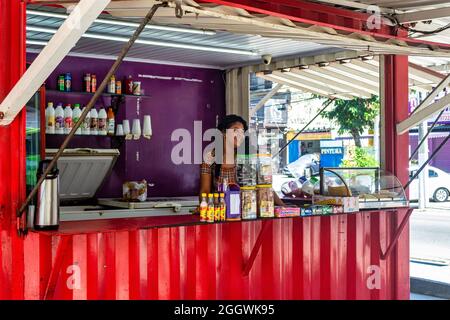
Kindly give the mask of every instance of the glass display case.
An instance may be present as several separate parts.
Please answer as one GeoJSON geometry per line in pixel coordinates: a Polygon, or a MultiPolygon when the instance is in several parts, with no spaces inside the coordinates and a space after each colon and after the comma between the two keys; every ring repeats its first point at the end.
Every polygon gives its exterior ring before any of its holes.
{"type": "Polygon", "coordinates": [[[409,205],[405,192],[401,183],[393,174],[379,168],[327,168],[325,167],[320,169],[320,194],[326,196],[359,197],[359,209],[376,209],[405,207],[409,205]]]}

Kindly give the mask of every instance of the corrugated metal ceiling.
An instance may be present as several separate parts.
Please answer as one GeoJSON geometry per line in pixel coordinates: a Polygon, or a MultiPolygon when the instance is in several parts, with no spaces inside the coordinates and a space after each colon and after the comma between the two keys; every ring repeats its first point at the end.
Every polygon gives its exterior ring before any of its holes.
{"type": "MultiPolygon", "coordinates": [[[[140,59],[154,61],[199,65],[223,68],[234,65],[261,62],[261,54],[272,54],[275,59],[280,57],[300,55],[331,50],[332,47],[301,41],[285,39],[267,38],[256,35],[238,34],[218,31],[215,35],[194,34],[145,29],[142,34],[141,39],[158,40],[174,42],[253,51],[257,52],[254,56],[217,52],[210,52],[187,49],[178,49],[140,44],[136,44],[128,55],[129,58],[140,59]]],[[[82,38],[73,49],[71,53],[80,53],[113,56],[118,55],[124,43],[105,40],[82,38]]],[[[95,23],[89,28],[88,32],[109,35],[130,37],[134,31],[134,27],[108,25],[95,23]]],[[[59,18],[27,15],[27,25],[32,26],[56,29],[62,24],[63,20],[59,18]]],[[[52,34],[32,31],[27,31],[27,39],[46,41],[51,40],[52,34]]],[[[29,5],[27,9],[65,13],[64,9],[44,7],[29,5]]],[[[42,46],[28,45],[29,50],[41,50],[42,46]]],[[[105,15],[108,19],[112,18],[105,15]]]]}

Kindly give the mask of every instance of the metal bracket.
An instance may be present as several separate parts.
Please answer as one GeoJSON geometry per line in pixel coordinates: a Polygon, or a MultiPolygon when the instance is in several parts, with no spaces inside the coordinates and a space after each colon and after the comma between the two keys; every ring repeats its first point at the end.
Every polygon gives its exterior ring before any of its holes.
{"type": "Polygon", "coordinates": [[[243,272],[243,276],[248,276],[253,266],[255,260],[258,254],[263,242],[265,236],[269,228],[272,224],[272,221],[263,221],[262,223],[262,227],[253,248],[251,253],[247,261],[244,265],[243,272]]]}
{"type": "Polygon", "coordinates": [[[396,245],[400,236],[409,220],[410,217],[414,209],[410,208],[407,212],[400,225],[396,231],[394,235],[394,237],[390,244],[388,246],[385,253],[383,253],[381,247],[381,243],[380,246],[381,255],[380,259],[382,260],[386,260],[388,256],[389,256],[393,249],[396,245]]]}

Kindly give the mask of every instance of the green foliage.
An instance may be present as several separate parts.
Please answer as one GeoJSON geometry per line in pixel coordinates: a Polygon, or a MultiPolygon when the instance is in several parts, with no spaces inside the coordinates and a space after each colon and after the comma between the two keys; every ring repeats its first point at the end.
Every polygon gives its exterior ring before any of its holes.
{"type": "Polygon", "coordinates": [[[349,154],[349,158],[343,160],[340,167],[377,167],[380,165],[379,164],[373,156],[369,154],[367,150],[365,148],[355,147],[355,149],[350,151],[349,154]]]}
{"type": "Polygon", "coordinates": [[[339,127],[338,132],[339,134],[348,133],[352,135],[355,141],[356,147],[361,147],[360,136],[366,129],[373,129],[374,120],[378,114],[380,105],[378,96],[373,96],[369,99],[355,98],[351,100],[336,99],[334,102],[334,106],[333,110],[324,112],[323,116],[328,119],[335,122],[339,127]]]}

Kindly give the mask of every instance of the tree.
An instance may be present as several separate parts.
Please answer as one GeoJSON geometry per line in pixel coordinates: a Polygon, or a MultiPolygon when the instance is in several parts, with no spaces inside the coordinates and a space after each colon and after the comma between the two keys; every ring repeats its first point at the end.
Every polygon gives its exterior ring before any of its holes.
{"type": "MultiPolygon", "coordinates": [[[[350,100],[335,99],[334,104],[334,110],[324,112],[324,117],[332,121],[335,121],[339,127],[339,134],[347,133],[351,134],[355,142],[356,147],[360,148],[362,147],[361,140],[361,134],[367,129],[373,129],[374,120],[378,114],[379,110],[379,100],[377,96],[373,96],[369,99],[357,98],[350,100]]],[[[329,103],[328,99],[325,103],[329,103]]]]}

